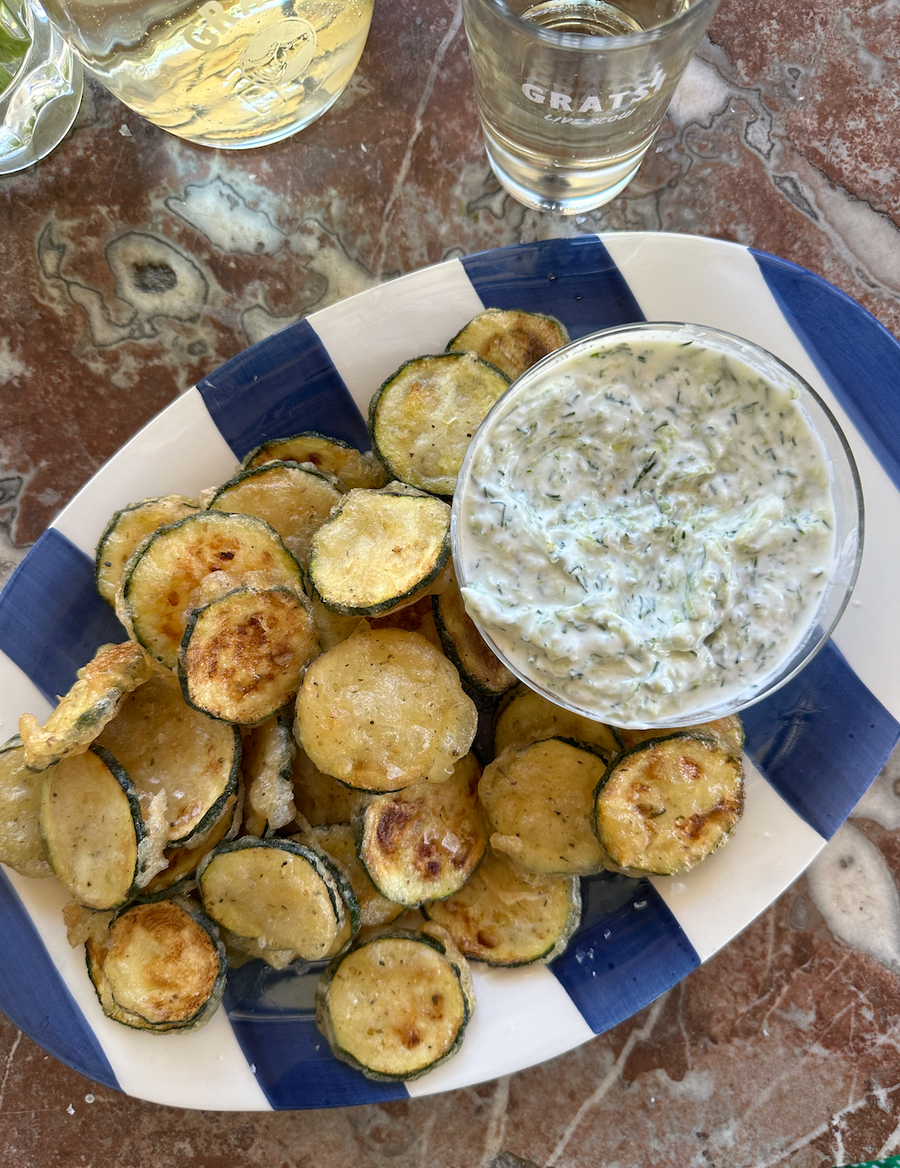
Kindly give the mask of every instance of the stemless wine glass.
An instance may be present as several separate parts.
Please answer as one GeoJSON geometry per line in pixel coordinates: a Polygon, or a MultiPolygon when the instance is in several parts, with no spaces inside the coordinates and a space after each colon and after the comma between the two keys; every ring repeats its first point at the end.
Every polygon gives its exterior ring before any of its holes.
{"type": "Polygon", "coordinates": [[[0,0],[0,175],[11,174],[29,167],[54,149],[69,130],[78,111],[83,91],[83,73],[81,64],[50,23],[36,0],[0,0]]]}
{"type": "Polygon", "coordinates": [[[192,0],[186,4],[162,0],[44,0],[51,20],[93,73],[118,99],[153,123],[182,138],[211,147],[246,148],[274,143],[308,126],[335,102],[355,72],[368,35],[375,0],[192,0]]]}
{"type": "Polygon", "coordinates": [[[463,9],[486,148],[491,167],[504,188],[526,206],[568,214],[583,213],[603,205],[617,195],[634,176],[665,113],[676,86],[712,18],[720,0],[464,0],[463,9]]]}

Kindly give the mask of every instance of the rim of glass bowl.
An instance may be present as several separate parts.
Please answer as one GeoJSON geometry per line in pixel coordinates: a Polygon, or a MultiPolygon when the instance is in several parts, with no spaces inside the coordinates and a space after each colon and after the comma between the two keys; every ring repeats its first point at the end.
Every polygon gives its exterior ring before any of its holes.
{"type": "Polygon", "coordinates": [[[547,369],[567,361],[580,351],[627,336],[660,333],[668,337],[685,336],[731,354],[771,381],[796,385],[799,392],[798,402],[824,448],[830,469],[837,529],[832,579],[804,636],[785,659],[761,680],[758,686],[726,700],[690,706],[664,718],[647,721],[622,721],[610,717],[608,709],[589,709],[558,694],[505,653],[476,619],[475,624],[491,649],[522,683],[568,711],[624,729],[668,728],[706,722],[743,711],[775,692],[797,675],[825,645],[848,604],[857,579],[864,543],[864,501],[857,465],[843,430],[828,405],[798,372],[763,346],[725,330],[686,322],[649,321],[603,329],[573,341],[545,357],[519,377],[489,411],[471,441],[461,467],[452,506],[451,539],[453,562],[460,587],[466,583],[466,565],[460,545],[459,531],[466,504],[467,490],[473,460],[488,440],[492,426],[547,369]]]}

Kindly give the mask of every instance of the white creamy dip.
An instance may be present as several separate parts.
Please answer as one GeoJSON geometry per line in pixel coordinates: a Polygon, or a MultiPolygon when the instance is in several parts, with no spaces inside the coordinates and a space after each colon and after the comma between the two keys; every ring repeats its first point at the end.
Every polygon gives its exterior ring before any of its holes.
{"type": "Polygon", "coordinates": [[[466,609],[519,674],[584,711],[623,727],[688,716],[745,694],[748,701],[814,623],[834,563],[834,508],[825,449],[796,401],[797,388],[762,377],[741,360],[696,342],[673,340],[661,333],[583,348],[514,390],[495,409],[471,453],[456,516],[458,553],[466,609]]]}

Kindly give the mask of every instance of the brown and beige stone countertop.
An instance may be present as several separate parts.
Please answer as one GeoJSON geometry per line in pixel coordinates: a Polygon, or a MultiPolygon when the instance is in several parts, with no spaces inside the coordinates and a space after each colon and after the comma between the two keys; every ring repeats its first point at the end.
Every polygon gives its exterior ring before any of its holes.
{"type": "MultiPolygon", "coordinates": [[[[900,337],[900,4],[895,0],[760,0],[755,6],[724,0],[637,178],[621,197],[599,212],[568,220],[526,211],[503,193],[489,171],[480,138],[459,0],[378,0],[370,40],[353,82],[333,110],[297,138],[261,150],[229,153],[192,146],[149,125],[91,82],[73,131],[46,161],[0,182],[0,564],[4,580],[57,512],[121,444],[174,397],[249,344],[314,310],[390,278],[451,257],[520,241],[629,229],[690,233],[737,241],[793,261],[834,282],[900,337]]],[[[900,1152],[900,752],[809,872],[725,949],[637,1015],[565,1056],[482,1086],[406,1102],[313,1112],[229,1113],[179,1111],[126,1098],[80,1077],[0,1017],[0,1165],[4,1168],[528,1168],[823,1168],[900,1152]]]]}

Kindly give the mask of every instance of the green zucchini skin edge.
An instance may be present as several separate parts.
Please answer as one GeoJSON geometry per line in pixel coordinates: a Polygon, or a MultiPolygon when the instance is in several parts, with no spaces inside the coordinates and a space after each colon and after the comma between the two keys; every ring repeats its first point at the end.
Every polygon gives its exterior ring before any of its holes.
{"type": "MultiPolygon", "coordinates": [[[[312,594],[328,611],[345,616],[374,617],[384,614],[410,598],[426,594],[429,587],[433,585],[447,565],[451,552],[451,542],[450,529],[448,524],[434,567],[410,588],[374,605],[362,606],[355,606],[326,599],[316,586],[313,566],[316,558],[315,552],[311,555],[308,570],[308,587],[312,594]]],[[[340,514],[340,504],[331,518],[333,519],[340,514]]],[[[420,495],[427,498],[429,493],[420,491],[420,495]]],[[[393,493],[382,488],[381,493],[388,494],[393,493]]],[[[404,497],[413,497],[404,495],[400,492],[395,492],[404,497]]]]}
{"type": "MultiPolygon", "coordinates": [[[[669,741],[684,739],[704,742],[721,750],[732,760],[740,765],[741,759],[736,757],[726,746],[720,738],[710,734],[697,734],[684,731],[677,731],[673,733],[660,732],[660,735],[640,741],[624,749],[610,760],[604,773],[593,792],[591,818],[592,828],[608,861],[609,870],[638,879],[656,875],[677,875],[677,873],[659,873],[647,870],[620,867],[609,855],[600,835],[597,812],[599,799],[617,766],[628,757],[650,747],[669,741]]],[[[726,843],[731,837],[732,831],[724,833],[714,849],[702,858],[700,862],[726,843]]],[[[741,779],[741,794],[743,803],[743,779],[741,779]]]]}
{"type": "Polygon", "coordinates": [[[473,1005],[457,964],[448,954],[444,945],[436,938],[428,934],[398,929],[386,929],[357,940],[343,953],[334,958],[320,975],[315,994],[317,1025],[328,1042],[335,1057],[353,1067],[370,1080],[386,1082],[409,1082],[431,1072],[458,1052],[462,1044],[467,1027],[473,1012],[473,1005]],[[463,1003],[463,1017],[452,1044],[447,1051],[426,1066],[412,1073],[394,1073],[375,1071],[367,1067],[334,1041],[330,1033],[327,999],[329,986],[342,961],[350,954],[376,941],[392,939],[413,941],[429,945],[448,961],[459,980],[463,1003]]]}
{"type": "MultiPolygon", "coordinates": [[[[179,897],[179,905],[206,931],[214,945],[219,962],[219,972],[210,995],[200,1008],[191,1018],[179,1023],[167,1023],[155,1024],[120,1008],[110,1011],[104,1003],[94,972],[89,948],[85,945],[85,962],[88,975],[104,1013],[110,1019],[135,1030],[156,1034],[163,1034],[197,1030],[207,1022],[220,1006],[225,990],[228,968],[227,955],[216,925],[199,907],[188,907],[179,897]]],[[[143,903],[152,903],[174,898],[179,895],[171,888],[166,895],[162,894],[134,901],[121,907],[115,914],[110,925],[131,908],[143,903]]]]}

